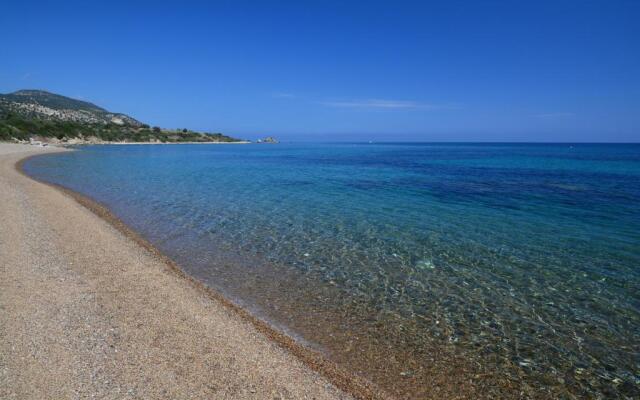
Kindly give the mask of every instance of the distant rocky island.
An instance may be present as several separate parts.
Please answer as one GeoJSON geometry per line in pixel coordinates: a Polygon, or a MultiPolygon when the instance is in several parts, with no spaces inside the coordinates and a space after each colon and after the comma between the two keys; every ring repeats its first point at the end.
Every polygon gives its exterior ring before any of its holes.
{"type": "Polygon", "coordinates": [[[40,90],[21,90],[7,94],[0,94],[0,141],[37,142],[56,144],[146,143],[243,143],[244,141],[219,133],[210,133],[198,132],[186,129],[164,129],[156,126],[152,127],[125,114],[112,112],[91,103],[40,90]]]}
{"type": "Polygon", "coordinates": [[[279,143],[279,141],[273,137],[271,136],[270,136],[263,139],[259,139],[255,142],[258,143],[263,143],[274,144],[279,143]]]}

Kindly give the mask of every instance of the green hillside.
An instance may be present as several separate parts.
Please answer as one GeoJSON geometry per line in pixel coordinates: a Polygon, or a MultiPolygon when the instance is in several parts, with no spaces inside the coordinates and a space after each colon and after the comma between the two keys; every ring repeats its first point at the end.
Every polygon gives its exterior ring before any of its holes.
{"type": "Polygon", "coordinates": [[[58,143],[72,143],[129,142],[237,142],[240,140],[218,133],[205,133],[182,129],[164,129],[147,125],[125,114],[112,112],[91,103],[39,90],[23,90],[8,94],[0,94],[0,140],[14,140],[23,141],[31,138],[58,143]]]}

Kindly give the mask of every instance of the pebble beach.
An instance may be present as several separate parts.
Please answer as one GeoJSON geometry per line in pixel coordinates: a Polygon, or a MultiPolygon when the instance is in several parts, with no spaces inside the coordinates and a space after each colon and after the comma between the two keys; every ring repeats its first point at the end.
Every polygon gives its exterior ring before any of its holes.
{"type": "Polygon", "coordinates": [[[26,177],[15,168],[16,163],[27,156],[64,149],[0,143],[0,328],[0,399],[93,398],[152,398],[193,399],[216,398],[252,399],[351,399],[350,395],[337,388],[331,381],[304,363],[235,311],[180,276],[164,260],[138,244],[65,193],[26,177]]]}

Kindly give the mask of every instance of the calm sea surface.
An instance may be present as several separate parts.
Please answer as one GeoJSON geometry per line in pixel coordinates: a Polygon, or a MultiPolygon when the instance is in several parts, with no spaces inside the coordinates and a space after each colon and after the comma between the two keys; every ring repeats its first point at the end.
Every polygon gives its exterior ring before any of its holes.
{"type": "Polygon", "coordinates": [[[26,173],[67,187],[107,205],[113,212],[195,276],[355,372],[373,379],[391,392],[407,397],[440,396],[550,398],[640,398],[640,145],[392,144],[284,144],[276,145],[170,145],[81,147],[78,151],[32,158],[25,165],[26,173]]]}

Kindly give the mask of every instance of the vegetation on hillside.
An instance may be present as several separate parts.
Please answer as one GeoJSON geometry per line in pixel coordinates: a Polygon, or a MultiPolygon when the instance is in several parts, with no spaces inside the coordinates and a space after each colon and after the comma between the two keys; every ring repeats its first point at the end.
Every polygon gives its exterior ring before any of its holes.
{"type": "Polygon", "coordinates": [[[240,140],[218,133],[201,133],[185,129],[179,130],[169,130],[147,125],[125,114],[111,112],[94,104],[41,90],[22,90],[7,94],[0,94],[0,140],[16,140],[23,141],[34,139],[57,143],[62,142],[73,143],[130,142],[237,142],[240,140]]]}
{"type": "Polygon", "coordinates": [[[201,133],[185,129],[179,130],[167,130],[156,127],[152,128],[145,124],[137,127],[110,123],[97,123],[93,124],[70,121],[48,120],[26,117],[13,113],[0,113],[0,140],[28,140],[32,138],[54,138],[63,142],[73,139],[100,141],[127,142],[235,142],[240,140],[218,133],[201,133]]]}
{"type": "Polygon", "coordinates": [[[82,110],[91,112],[108,113],[108,111],[103,108],[89,102],[75,99],[55,94],[40,90],[20,90],[15,92],[6,94],[0,94],[0,98],[10,101],[22,103],[28,103],[37,104],[54,109],[82,110]]]}

